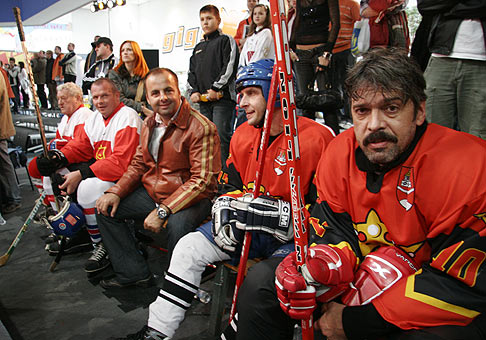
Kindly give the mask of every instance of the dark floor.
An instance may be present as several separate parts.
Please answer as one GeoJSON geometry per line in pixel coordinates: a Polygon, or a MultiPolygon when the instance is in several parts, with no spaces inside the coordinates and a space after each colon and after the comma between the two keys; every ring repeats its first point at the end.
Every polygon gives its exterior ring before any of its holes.
{"type": "MultiPolygon", "coordinates": [[[[148,306],[156,297],[159,288],[134,288],[105,290],[98,285],[99,278],[89,280],[83,269],[84,264],[90,253],[65,255],[53,273],[48,270],[53,259],[44,249],[44,239],[49,233],[45,227],[35,223],[31,223],[6,264],[0,268],[0,316],[3,326],[0,322],[0,339],[9,339],[5,331],[7,329],[12,339],[60,340],[105,339],[111,336],[121,336],[138,331],[146,322],[148,317],[148,306]]],[[[0,227],[0,256],[5,253],[29,214],[38,195],[30,188],[25,169],[17,169],[23,196],[22,209],[3,217],[8,221],[6,225],[0,227]]],[[[210,306],[194,300],[193,306],[189,309],[185,320],[173,339],[211,339],[206,335],[210,306]]],[[[149,262],[160,286],[163,279],[163,269],[167,261],[165,253],[149,248],[149,262]]],[[[201,287],[211,292],[212,288],[212,281],[208,281],[201,287]]],[[[110,269],[103,275],[110,276],[110,269]]],[[[229,295],[226,304],[231,304],[229,295]]]]}

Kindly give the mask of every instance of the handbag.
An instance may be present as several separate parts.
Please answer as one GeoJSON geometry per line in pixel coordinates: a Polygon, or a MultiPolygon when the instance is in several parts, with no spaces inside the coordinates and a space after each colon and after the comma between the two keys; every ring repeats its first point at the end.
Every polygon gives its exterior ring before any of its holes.
{"type": "Polygon", "coordinates": [[[370,46],[370,27],[368,18],[364,18],[355,22],[353,29],[351,43],[351,52],[353,56],[357,57],[368,51],[370,46]]]}
{"type": "Polygon", "coordinates": [[[318,73],[316,72],[313,79],[308,86],[307,93],[298,94],[296,97],[296,107],[305,110],[324,112],[339,109],[343,107],[343,100],[342,96],[340,92],[331,88],[328,75],[329,67],[328,67],[323,71],[318,72],[325,72],[326,82],[325,89],[316,91],[314,90],[314,86],[318,73]]]}

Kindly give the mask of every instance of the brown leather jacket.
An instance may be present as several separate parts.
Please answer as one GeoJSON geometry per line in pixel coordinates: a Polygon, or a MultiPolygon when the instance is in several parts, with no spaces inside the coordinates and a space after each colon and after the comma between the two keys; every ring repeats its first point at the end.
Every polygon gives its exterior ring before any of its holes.
{"type": "Polygon", "coordinates": [[[126,196],[136,189],[141,182],[154,201],[165,205],[174,213],[186,208],[205,198],[211,199],[217,192],[217,176],[221,168],[220,143],[216,126],[208,119],[190,107],[189,103],[184,99],[178,116],[171,122],[162,138],[159,150],[158,162],[156,163],[149,150],[149,145],[156,122],[154,117],[146,118],[143,124],[140,143],[129,167],[117,184],[107,191],[115,194],[122,198],[126,196]]]}

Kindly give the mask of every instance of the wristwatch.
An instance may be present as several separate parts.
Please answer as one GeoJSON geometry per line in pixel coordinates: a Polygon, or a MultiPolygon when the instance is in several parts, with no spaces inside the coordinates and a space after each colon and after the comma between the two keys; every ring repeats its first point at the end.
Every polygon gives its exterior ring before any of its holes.
{"type": "Polygon", "coordinates": [[[326,59],[330,59],[332,54],[330,53],[332,52],[323,52],[322,57],[324,57],[326,59]]]}
{"type": "Polygon", "coordinates": [[[167,208],[163,205],[156,204],[157,208],[157,215],[159,218],[159,219],[163,220],[167,219],[170,213],[167,208]]]}

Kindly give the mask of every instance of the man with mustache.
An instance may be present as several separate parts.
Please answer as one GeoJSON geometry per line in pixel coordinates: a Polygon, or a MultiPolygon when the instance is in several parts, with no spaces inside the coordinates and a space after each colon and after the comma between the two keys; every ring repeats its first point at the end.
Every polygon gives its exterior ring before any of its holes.
{"type": "Polygon", "coordinates": [[[292,339],[294,319],[308,320],[314,313],[314,327],[329,339],[485,339],[486,287],[486,161],[486,143],[479,138],[434,124],[428,124],[425,118],[425,81],[419,67],[403,52],[396,49],[374,49],[349,71],[346,86],[350,98],[354,127],[341,134],[331,143],[323,154],[316,173],[316,182],[320,203],[315,206],[309,219],[310,245],[303,267],[297,269],[295,252],[289,255],[276,267],[275,275],[250,270],[240,291],[238,310],[239,316],[237,339],[292,339]],[[267,283],[265,288],[246,285],[253,280],[267,283]],[[264,304],[249,304],[256,295],[264,304]]]}

